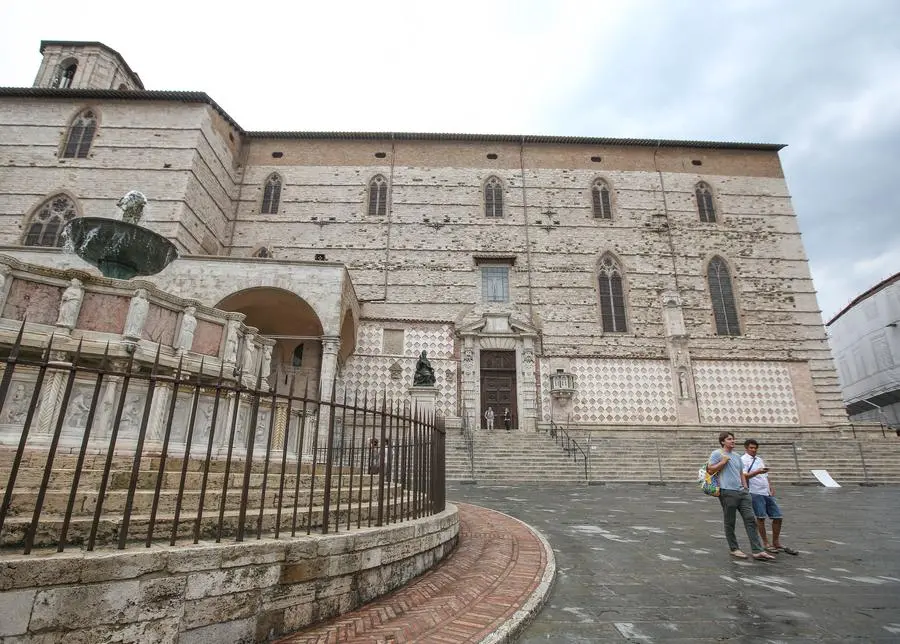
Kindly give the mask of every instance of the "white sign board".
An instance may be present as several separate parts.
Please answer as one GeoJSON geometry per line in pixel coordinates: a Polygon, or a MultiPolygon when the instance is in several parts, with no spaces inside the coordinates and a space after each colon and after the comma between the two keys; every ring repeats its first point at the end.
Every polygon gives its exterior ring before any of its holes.
{"type": "Polygon", "coordinates": [[[831,488],[839,488],[841,487],[831,476],[826,470],[822,469],[823,470],[810,470],[815,477],[823,486],[831,488]]]}

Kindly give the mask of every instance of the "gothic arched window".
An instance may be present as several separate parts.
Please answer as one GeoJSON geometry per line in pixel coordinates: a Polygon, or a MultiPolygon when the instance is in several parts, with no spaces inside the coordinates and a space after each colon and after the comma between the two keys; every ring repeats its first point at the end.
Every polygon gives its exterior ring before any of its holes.
{"type": "Polygon", "coordinates": [[[373,216],[385,216],[387,205],[387,189],[388,185],[386,179],[381,175],[377,175],[370,180],[368,187],[368,215],[373,216]]]}
{"type": "Polygon", "coordinates": [[[503,217],[503,195],[502,184],[497,177],[490,177],[485,184],[484,189],[484,204],[486,217],[503,217]]]}
{"type": "Polygon", "coordinates": [[[626,311],[623,286],[622,271],[617,262],[609,255],[605,255],[600,259],[598,273],[601,320],[603,332],[627,332],[626,311]]]}
{"type": "Polygon", "coordinates": [[[93,138],[97,128],[97,120],[96,116],[92,110],[83,110],[72,123],[68,130],[66,141],[62,153],[62,158],[86,158],[90,150],[93,138]]]}
{"type": "Polygon", "coordinates": [[[708,282],[711,300],[716,326],[716,335],[735,336],[741,335],[731,278],[727,264],[721,257],[714,257],[710,262],[708,268],[708,282]]]}
{"type": "Polygon", "coordinates": [[[304,344],[299,344],[294,350],[292,354],[291,363],[292,368],[300,368],[302,365],[304,344]]]}
{"type": "Polygon", "coordinates": [[[277,214],[280,203],[280,196],[282,188],[282,180],[278,174],[273,174],[268,177],[265,185],[261,210],[261,214],[277,214]]]}
{"type": "Polygon", "coordinates": [[[701,182],[696,185],[695,189],[695,193],[700,220],[701,222],[716,223],[716,213],[711,188],[706,184],[701,182]]]}
{"type": "Polygon", "coordinates": [[[59,194],[46,200],[35,212],[30,221],[22,245],[29,246],[58,247],[62,245],[61,233],[64,225],[77,216],[77,211],[74,203],[67,195],[59,194]]]}
{"type": "Polygon", "coordinates": [[[605,180],[599,179],[593,183],[592,190],[592,203],[593,217],[601,219],[612,219],[610,192],[609,187],[605,180]]]}

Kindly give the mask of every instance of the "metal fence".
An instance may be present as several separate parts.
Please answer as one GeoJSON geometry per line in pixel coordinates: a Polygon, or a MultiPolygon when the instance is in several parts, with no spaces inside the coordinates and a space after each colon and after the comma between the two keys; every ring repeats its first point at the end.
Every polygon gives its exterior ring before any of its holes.
{"type": "Polygon", "coordinates": [[[101,354],[86,355],[80,343],[74,351],[60,351],[51,336],[42,349],[22,345],[22,330],[14,344],[0,350],[0,484],[5,483],[0,514],[0,547],[22,549],[26,555],[38,547],[126,547],[132,543],[185,542],[320,533],[407,521],[443,511],[445,504],[444,457],[445,444],[442,418],[371,393],[321,400],[318,393],[282,394],[264,386],[260,373],[249,383],[242,373],[227,373],[223,364],[210,374],[202,363],[189,374],[181,359],[174,368],[161,365],[160,357],[140,364],[133,355],[110,357],[109,347],[101,354]],[[335,426],[340,428],[340,441],[335,440],[335,426]]]}

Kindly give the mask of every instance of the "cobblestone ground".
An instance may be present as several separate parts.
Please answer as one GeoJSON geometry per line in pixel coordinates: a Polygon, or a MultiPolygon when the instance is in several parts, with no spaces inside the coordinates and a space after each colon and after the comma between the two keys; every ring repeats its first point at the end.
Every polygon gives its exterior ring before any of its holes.
{"type": "MultiPolygon", "coordinates": [[[[798,557],[781,553],[773,563],[734,560],[729,554],[724,537],[720,504],[689,485],[650,486],[617,484],[586,487],[539,484],[500,486],[451,484],[448,499],[482,505],[512,515],[542,532],[554,549],[559,575],[546,605],[520,638],[521,643],[554,642],[900,642],[900,486],[834,488],[781,486],[778,499],[785,515],[782,543],[800,550],[798,557]]],[[[736,532],[742,548],[749,552],[748,539],[740,523],[736,532]]]]}

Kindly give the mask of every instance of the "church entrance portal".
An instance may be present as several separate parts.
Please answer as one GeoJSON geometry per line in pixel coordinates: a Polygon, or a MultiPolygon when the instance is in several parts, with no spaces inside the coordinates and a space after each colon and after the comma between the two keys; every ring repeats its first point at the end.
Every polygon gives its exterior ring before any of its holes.
{"type": "Polygon", "coordinates": [[[495,415],[495,429],[504,429],[503,416],[504,410],[508,408],[512,416],[511,428],[516,428],[518,424],[517,412],[516,367],[516,351],[482,350],[480,356],[481,411],[480,426],[485,427],[484,414],[488,406],[492,407],[495,415]]]}

